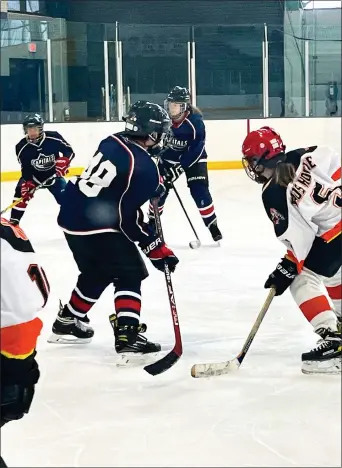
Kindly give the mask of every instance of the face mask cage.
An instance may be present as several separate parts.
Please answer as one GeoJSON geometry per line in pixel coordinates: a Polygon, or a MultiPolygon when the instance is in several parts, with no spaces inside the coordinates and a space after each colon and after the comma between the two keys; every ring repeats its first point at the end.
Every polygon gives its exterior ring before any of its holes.
{"type": "Polygon", "coordinates": [[[183,102],[170,101],[166,99],[164,102],[164,108],[172,119],[176,119],[182,116],[186,111],[188,107],[188,104],[183,102]],[[180,106],[179,108],[179,112],[176,114],[172,114],[170,110],[170,104],[176,104],[180,106]]]}
{"type": "Polygon", "coordinates": [[[260,162],[261,158],[256,157],[250,158],[243,157],[242,159],[242,163],[245,171],[249,178],[254,181],[261,184],[265,183],[267,180],[262,174],[257,172],[258,167],[260,167],[260,162]]]}
{"type": "Polygon", "coordinates": [[[29,124],[23,126],[25,137],[26,135],[26,139],[32,142],[37,142],[42,138],[43,132],[43,125],[35,125],[29,124]],[[31,129],[29,128],[34,128],[38,129],[38,137],[34,138],[30,138],[28,135],[28,129],[31,129]]]}

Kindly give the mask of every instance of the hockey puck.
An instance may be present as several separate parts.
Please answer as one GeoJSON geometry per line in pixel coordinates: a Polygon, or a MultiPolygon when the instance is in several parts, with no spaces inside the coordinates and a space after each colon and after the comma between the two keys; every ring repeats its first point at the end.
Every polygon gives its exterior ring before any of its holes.
{"type": "Polygon", "coordinates": [[[196,249],[200,247],[201,246],[201,242],[198,240],[194,241],[189,242],[189,245],[191,249],[196,249]]]}

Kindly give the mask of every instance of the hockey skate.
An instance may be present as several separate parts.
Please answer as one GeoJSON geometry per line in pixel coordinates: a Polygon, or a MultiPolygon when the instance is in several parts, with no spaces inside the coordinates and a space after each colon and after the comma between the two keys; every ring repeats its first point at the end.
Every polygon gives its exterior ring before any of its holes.
{"type": "Polygon", "coordinates": [[[217,222],[216,221],[209,225],[209,230],[214,241],[217,242],[221,240],[222,240],[222,236],[221,232],[218,227],[217,224],[217,222]]]}
{"type": "Polygon", "coordinates": [[[161,346],[157,343],[150,342],[141,334],[146,332],[147,328],[146,324],[140,324],[137,326],[132,325],[130,326],[119,326],[116,314],[114,313],[109,318],[109,320],[114,332],[115,342],[115,349],[119,357],[117,364],[119,366],[124,366],[128,364],[133,364],[137,365],[149,363],[149,358],[153,357],[161,350],[161,346]]]}
{"type": "Polygon", "coordinates": [[[60,302],[59,311],[56,319],[52,327],[52,333],[47,342],[57,344],[83,344],[90,343],[94,333],[93,329],[85,323],[88,318],[79,319],[79,318],[70,313],[67,307],[60,302]]]}
{"type": "Polygon", "coordinates": [[[305,374],[341,374],[341,356],[342,346],[341,333],[333,331],[329,329],[320,329],[315,332],[320,335],[322,339],[318,347],[317,347],[311,351],[302,354],[302,372],[305,374]]]}

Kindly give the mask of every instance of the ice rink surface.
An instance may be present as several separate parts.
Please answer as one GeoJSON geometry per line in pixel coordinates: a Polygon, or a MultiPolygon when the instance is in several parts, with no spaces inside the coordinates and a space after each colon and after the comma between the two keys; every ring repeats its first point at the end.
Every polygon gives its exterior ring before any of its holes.
{"type": "MultiPolygon", "coordinates": [[[[173,368],[159,376],[151,377],[141,367],[118,369],[108,317],[113,310],[113,291],[108,288],[89,315],[96,332],[92,344],[80,346],[51,345],[46,342],[58,309],[58,300],[67,301],[75,284],[78,272],[56,220],[58,208],[48,191],[38,192],[30,204],[22,224],[40,257],[51,284],[51,297],[41,316],[44,322],[43,332],[39,340],[38,353],[41,375],[31,413],[22,420],[8,425],[2,431],[1,449],[7,464],[12,467],[291,467],[336,467],[341,465],[341,380],[339,376],[306,376],[301,373],[301,353],[314,346],[317,338],[287,292],[274,300],[245,361],[237,374],[207,379],[192,379],[189,370],[195,362],[222,361],[235,356],[240,350],[267,295],[262,285],[285,251],[273,233],[273,227],[263,210],[259,186],[251,182],[243,171],[210,172],[211,188],[224,241],[220,247],[213,247],[183,180],[177,186],[204,245],[200,250],[189,250],[188,245],[193,236],[174,194],[169,197],[162,219],[167,242],[179,257],[180,263],[173,278],[184,347],[183,357],[173,368]]],[[[147,337],[160,342],[165,352],[173,347],[173,330],[163,275],[148,264],[150,277],[143,282],[142,320],[148,324],[147,337]]],[[[3,183],[1,189],[2,208],[11,203],[15,183],[3,183]]]]}

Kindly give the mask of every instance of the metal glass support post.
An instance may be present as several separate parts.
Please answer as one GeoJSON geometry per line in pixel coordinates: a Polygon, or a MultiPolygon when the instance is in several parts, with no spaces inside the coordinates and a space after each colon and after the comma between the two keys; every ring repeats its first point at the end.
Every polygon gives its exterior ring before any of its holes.
{"type": "Polygon", "coordinates": [[[191,57],[190,61],[191,73],[191,91],[192,105],[196,106],[197,99],[196,88],[196,64],[195,51],[196,53],[195,47],[195,43],[194,40],[191,44],[191,57]]]}
{"type": "Polygon", "coordinates": [[[265,22],[264,27],[264,40],[262,44],[263,70],[263,117],[268,119],[269,115],[269,62],[268,49],[267,26],[265,22]]]}
{"type": "Polygon", "coordinates": [[[191,55],[191,42],[187,42],[188,61],[188,89],[191,90],[191,55]]]}
{"type": "Polygon", "coordinates": [[[52,56],[51,39],[47,39],[47,78],[48,100],[48,106],[49,122],[53,122],[54,121],[53,112],[53,101],[52,80],[52,56]]]}
{"type": "Polygon", "coordinates": [[[105,119],[106,121],[110,121],[110,107],[109,86],[109,69],[108,50],[108,40],[104,41],[104,65],[105,93],[105,119]]]}
{"type": "Polygon", "coordinates": [[[305,93],[304,97],[305,101],[305,117],[309,117],[310,115],[310,61],[309,48],[310,44],[308,40],[305,40],[304,45],[304,62],[305,68],[304,66],[305,72],[304,80],[305,88],[305,93]]]}
{"type": "Polygon", "coordinates": [[[124,100],[123,81],[122,58],[122,41],[115,41],[116,67],[116,78],[117,96],[117,100],[118,120],[121,121],[124,113],[124,100]]]}

